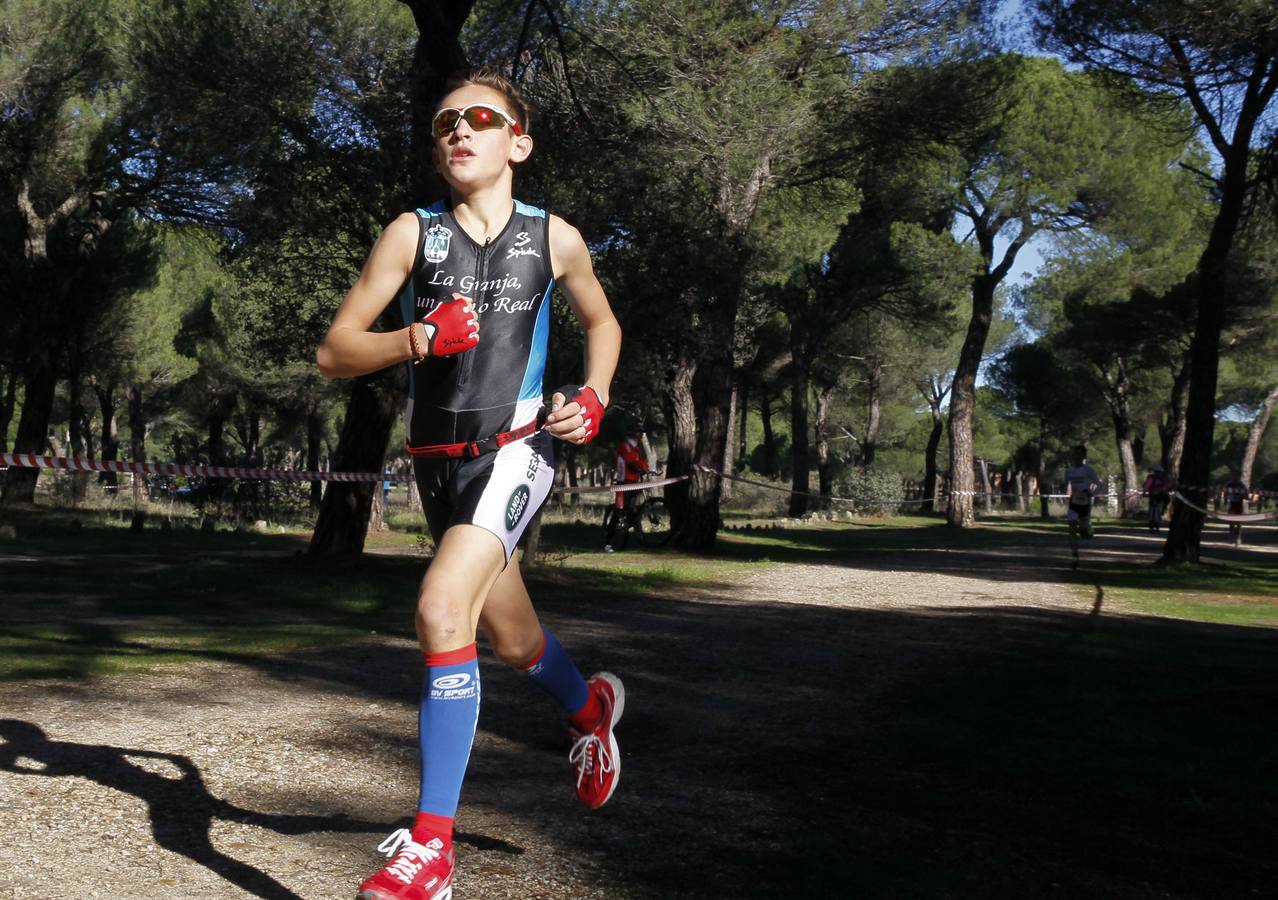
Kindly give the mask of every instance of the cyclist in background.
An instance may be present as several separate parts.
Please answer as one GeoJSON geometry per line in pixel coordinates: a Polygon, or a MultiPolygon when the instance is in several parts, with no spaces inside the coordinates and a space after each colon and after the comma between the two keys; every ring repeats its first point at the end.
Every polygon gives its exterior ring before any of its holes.
{"type": "MultiPolygon", "coordinates": [[[[638,428],[631,428],[617,447],[614,483],[623,484],[636,484],[651,470],[642,447],[642,433],[638,428]]],[[[622,524],[636,504],[641,491],[614,492],[614,503],[607,513],[605,521],[606,533],[604,552],[614,552],[614,542],[618,525],[622,524]]]]}

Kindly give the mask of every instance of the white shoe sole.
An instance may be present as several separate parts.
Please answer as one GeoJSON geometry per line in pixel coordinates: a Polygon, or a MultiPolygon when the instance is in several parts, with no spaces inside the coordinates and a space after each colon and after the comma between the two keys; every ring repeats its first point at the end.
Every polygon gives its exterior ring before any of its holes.
{"type": "MultiPolygon", "coordinates": [[[[367,890],[360,892],[357,896],[356,900],[394,900],[393,895],[386,894],[379,890],[367,890]]],[[[441,893],[435,895],[431,900],[452,900],[452,889],[451,885],[441,893]]]]}

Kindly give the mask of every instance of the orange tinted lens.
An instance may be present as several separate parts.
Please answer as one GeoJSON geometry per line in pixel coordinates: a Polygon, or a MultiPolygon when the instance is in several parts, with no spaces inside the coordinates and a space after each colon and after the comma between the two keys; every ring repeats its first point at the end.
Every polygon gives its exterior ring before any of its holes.
{"type": "Polygon", "coordinates": [[[499,113],[488,107],[475,105],[467,108],[464,116],[468,124],[475,130],[484,130],[504,127],[506,123],[499,113]]]}
{"type": "Polygon", "coordinates": [[[440,138],[444,137],[451,133],[455,130],[457,124],[461,117],[460,112],[455,109],[447,108],[439,111],[434,118],[432,123],[433,133],[435,137],[440,138]]]}

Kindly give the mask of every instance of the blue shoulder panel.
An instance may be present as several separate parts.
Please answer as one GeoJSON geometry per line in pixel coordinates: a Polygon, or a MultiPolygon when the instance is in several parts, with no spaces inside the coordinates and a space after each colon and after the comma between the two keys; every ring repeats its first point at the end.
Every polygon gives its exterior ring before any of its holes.
{"type": "Polygon", "coordinates": [[[514,202],[516,211],[523,215],[536,218],[543,218],[547,217],[546,211],[540,208],[534,207],[524,203],[516,199],[514,202]]]}
{"type": "Polygon", "coordinates": [[[553,279],[548,283],[542,298],[542,304],[538,311],[526,369],[520,390],[519,399],[525,400],[542,396],[545,365],[547,356],[551,306],[554,283],[553,279]]]}
{"type": "Polygon", "coordinates": [[[415,211],[420,215],[427,218],[441,215],[448,210],[444,200],[439,200],[430,206],[425,208],[419,208],[415,211]]]}

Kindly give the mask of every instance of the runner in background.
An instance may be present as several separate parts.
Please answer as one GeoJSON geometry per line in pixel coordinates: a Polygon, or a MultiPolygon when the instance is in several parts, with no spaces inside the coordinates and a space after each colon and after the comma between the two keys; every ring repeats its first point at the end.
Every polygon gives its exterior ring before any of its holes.
{"type": "Polygon", "coordinates": [[[1079,565],[1079,537],[1090,539],[1093,535],[1091,518],[1093,502],[1100,491],[1101,481],[1094,469],[1086,463],[1086,446],[1081,444],[1073,449],[1073,465],[1066,470],[1065,480],[1069,506],[1067,515],[1069,531],[1069,541],[1073,559],[1071,567],[1077,569],[1079,565]]]}
{"type": "MultiPolygon", "coordinates": [[[[1248,486],[1240,479],[1240,473],[1234,471],[1231,475],[1231,479],[1223,486],[1223,495],[1226,507],[1226,512],[1231,515],[1243,515],[1247,512],[1245,505],[1249,495],[1248,486]]],[[[1230,540],[1235,548],[1241,547],[1241,539],[1242,527],[1241,523],[1228,522],[1230,540]]]]}
{"type": "Polygon", "coordinates": [[[1162,517],[1170,500],[1170,484],[1162,465],[1155,465],[1146,479],[1143,486],[1143,492],[1149,499],[1149,527],[1151,531],[1158,531],[1161,523],[1162,517]]]}
{"type": "MultiPolygon", "coordinates": [[[[638,428],[631,428],[617,447],[614,477],[614,483],[633,484],[640,482],[651,469],[641,445],[642,434],[638,428]]],[[[614,503],[605,515],[606,538],[603,550],[608,553],[614,552],[614,541],[618,525],[626,526],[625,520],[638,501],[641,491],[614,492],[614,503]]]]}

